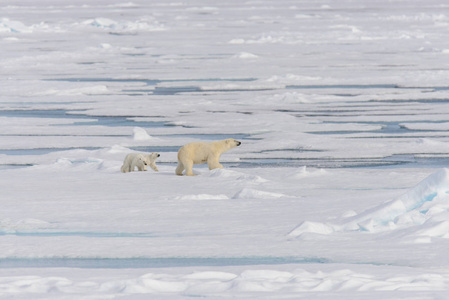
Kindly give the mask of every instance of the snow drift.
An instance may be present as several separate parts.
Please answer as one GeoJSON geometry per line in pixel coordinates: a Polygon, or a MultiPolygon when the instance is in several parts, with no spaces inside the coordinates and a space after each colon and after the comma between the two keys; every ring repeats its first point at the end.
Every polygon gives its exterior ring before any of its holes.
{"type": "Polygon", "coordinates": [[[289,236],[297,237],[305,233],[330,234],[343,231],[357,231],[373,233],[403,229],[406,235],[414,235],[420,237],[434,237],[449,238],[449,169],[442,169],[432,174],[406,193],[396,199],[366,210],[366,211],[344,219],[338,224],[329,224],[305,221],[289,233],[289,236]]]}

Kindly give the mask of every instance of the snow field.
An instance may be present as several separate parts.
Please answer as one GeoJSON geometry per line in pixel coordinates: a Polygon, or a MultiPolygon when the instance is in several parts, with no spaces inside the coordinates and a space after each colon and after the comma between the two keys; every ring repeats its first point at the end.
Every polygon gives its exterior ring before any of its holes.
{"type": "MultiPolygon", "coordinates": [[[[306,292],[303,297],[307,298],[310,293],[321,293],[324,299],[332,299],[328,293],[332,291],[334,299],[343,299],[355,293],[359,299],[369,299],[369,295],[373,292],[391,299],[400,295],[414,295],[418,297],[427,291],[432,291],[436,297],[443,297],[448,281],[447,274],[438,272],[418,274],[404,274],[400,268],[392,267],[382,274],[375,267],[372,273],[359,272],[346,269],[344,264],[331,267],[326,267],[326,271],[309,271],[298,268],[289,271],[266,268],[246,269],[236,272],[230,272],[226,270],[208,271],[182,271],[177,274],[171,274],[170,270],[163,270],[162,272],[137,275],[135,271],[125,270],[120,273],[114,270],[110,270],[108,275],[99,280],[97,270],[92,270],[91,275],[81,276],[87,271],[76,270],[68,276],[60,276],[61,269],[48,269],[49,274],[54,272],[55,276],[13,276],[0,279],[0,290],[11,295],[18,299],[25,299],[24,295],[30,295],[35,299],[56,299],[70,295],[88,299],[84,295],[89,294],[92,299],[104,299],[116,296],[133,299],[143,299],[148,296],[163,299],[176,299],[177,295],[185,297],[206,297],[215,298],[240,296],[254,298],[267,299],[272,295],[298,296],[306,292]]],[[[322,268],[317,265],[311,265],[312,269],[322,268]]]]}
{"type": "MultiPolygon", "coordinates": [[[[29,167],[25,174],[22,169],[3,170],[2,189],[7,196],[4,200],[1,222],[3,245],[8,251],[2,254],[3,259],[15,258],[48,259],[51,267],[51,258],[119,258],[140,257],[144,258],[197,257],[218,257],[259,257],[262,263],[264,257],[295,258],[300,260],[403,265],[416,266],[432,265],[436,267],[446,260],[443,252],[436,252],[431,258],[425,255],[426,249],[447,243],[445,228],[439,218],[444,217],[444,192],[440,201],[434,202],[434,208],[427,211],[418,206],[414,213],[421,216],[420,223],[410,221],[414,208],[398,212],[378,209],[405,198],[402,193],[420,203],[436,190],[445,191],[439,186],[445,182],[445,170],[436,172],[425,183],[430,189],[404,188],[404,183],[416,180],[417,175],[424,178],[426,173],[401,171],[378,170],[362,173],[357,170],[286,169],[282,168],[238,169],[209,170],[203,167],[196,170],[198,177],[188,178],[174,175],[174,166],[159,166],[160,172],[120,174],[121,162],[110,158],[123,156],[115,153],[106,160],[93,157],[80,159],[59,159],[52,164],[29,167]],[[372,253],[373,243],[383,246],[383,252],[372,253]],[[384,224],[381,217],[390,216],[392,224],[384,224]],[[18,175],[21,179],[21,189],[13,181],[18,175]],[[399,185],[393,188],[390,183],[394,178],[399,185]],[[39,194],[34,193],[38,187],[47,192],[39,194]],[[379,205],[379,199],[390,199],[387,203],[379,205]],[[370,222],[374,224],[371,231],[366,229],[370,222]],[[333,205],[329,207],[327,199],[333,199],[333,205]],[[405,250],[413,244],[414,252],[405,250]],[[398,258],[397,252],[407,251],[398,258]],[[21,202],[21,211],[15,208],[21,202]]],[[[431,208],[433,202],[424,202],[431,208]]]]}

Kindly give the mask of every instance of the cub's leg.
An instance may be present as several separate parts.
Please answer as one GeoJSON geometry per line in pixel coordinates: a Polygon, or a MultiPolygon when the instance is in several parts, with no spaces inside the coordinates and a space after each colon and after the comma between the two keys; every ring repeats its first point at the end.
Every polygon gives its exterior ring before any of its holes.
{"type": "Polygon", "coordinates": [[[149,165],[154,171],[158,172],[158,169],[155,163],[153,162],[152,161],[149,165]]]}
{"type": "Polygon", "coordinates": [[[123,164],[121,168],[121,172],[125,173],[129,172],[130,166],[125,164],[123,164]]]}

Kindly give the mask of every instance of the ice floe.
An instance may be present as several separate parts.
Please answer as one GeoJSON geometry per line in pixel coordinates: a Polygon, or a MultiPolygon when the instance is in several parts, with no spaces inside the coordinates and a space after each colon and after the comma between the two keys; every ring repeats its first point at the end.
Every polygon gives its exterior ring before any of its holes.
{"type": "Polygon", "coordinates": [[[165,26],[161,24],[154,20],[139,20],[132,22],[118,22],[112,19],[99,17],[100,18],[90,19],[83,22],[82,21],[82,25],[86,25],[103,29],[107,29],[116,32],[131,32],[129,33],[143,31],[149,32],[154,31],[161,31],[166,30],[165,26]]]}
{"type": "Polygon", "coordinates": [[[22,23],[23,22],[11,20],[7,18],[2,18],[0,21],[0,32],[4,32],[21,33],[31,33],[32,29],[22,23]]]}

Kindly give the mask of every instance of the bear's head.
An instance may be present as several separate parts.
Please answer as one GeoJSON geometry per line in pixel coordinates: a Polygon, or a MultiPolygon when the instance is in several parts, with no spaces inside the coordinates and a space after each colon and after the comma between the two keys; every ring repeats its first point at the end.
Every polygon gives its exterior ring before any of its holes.
{"type": "Polygon", "coordinates": [[[241,145],[241,142],[231,138],[230,139],[226,139],[225,142],[226,144],[229,148],[230,149],[241,145]]]}

